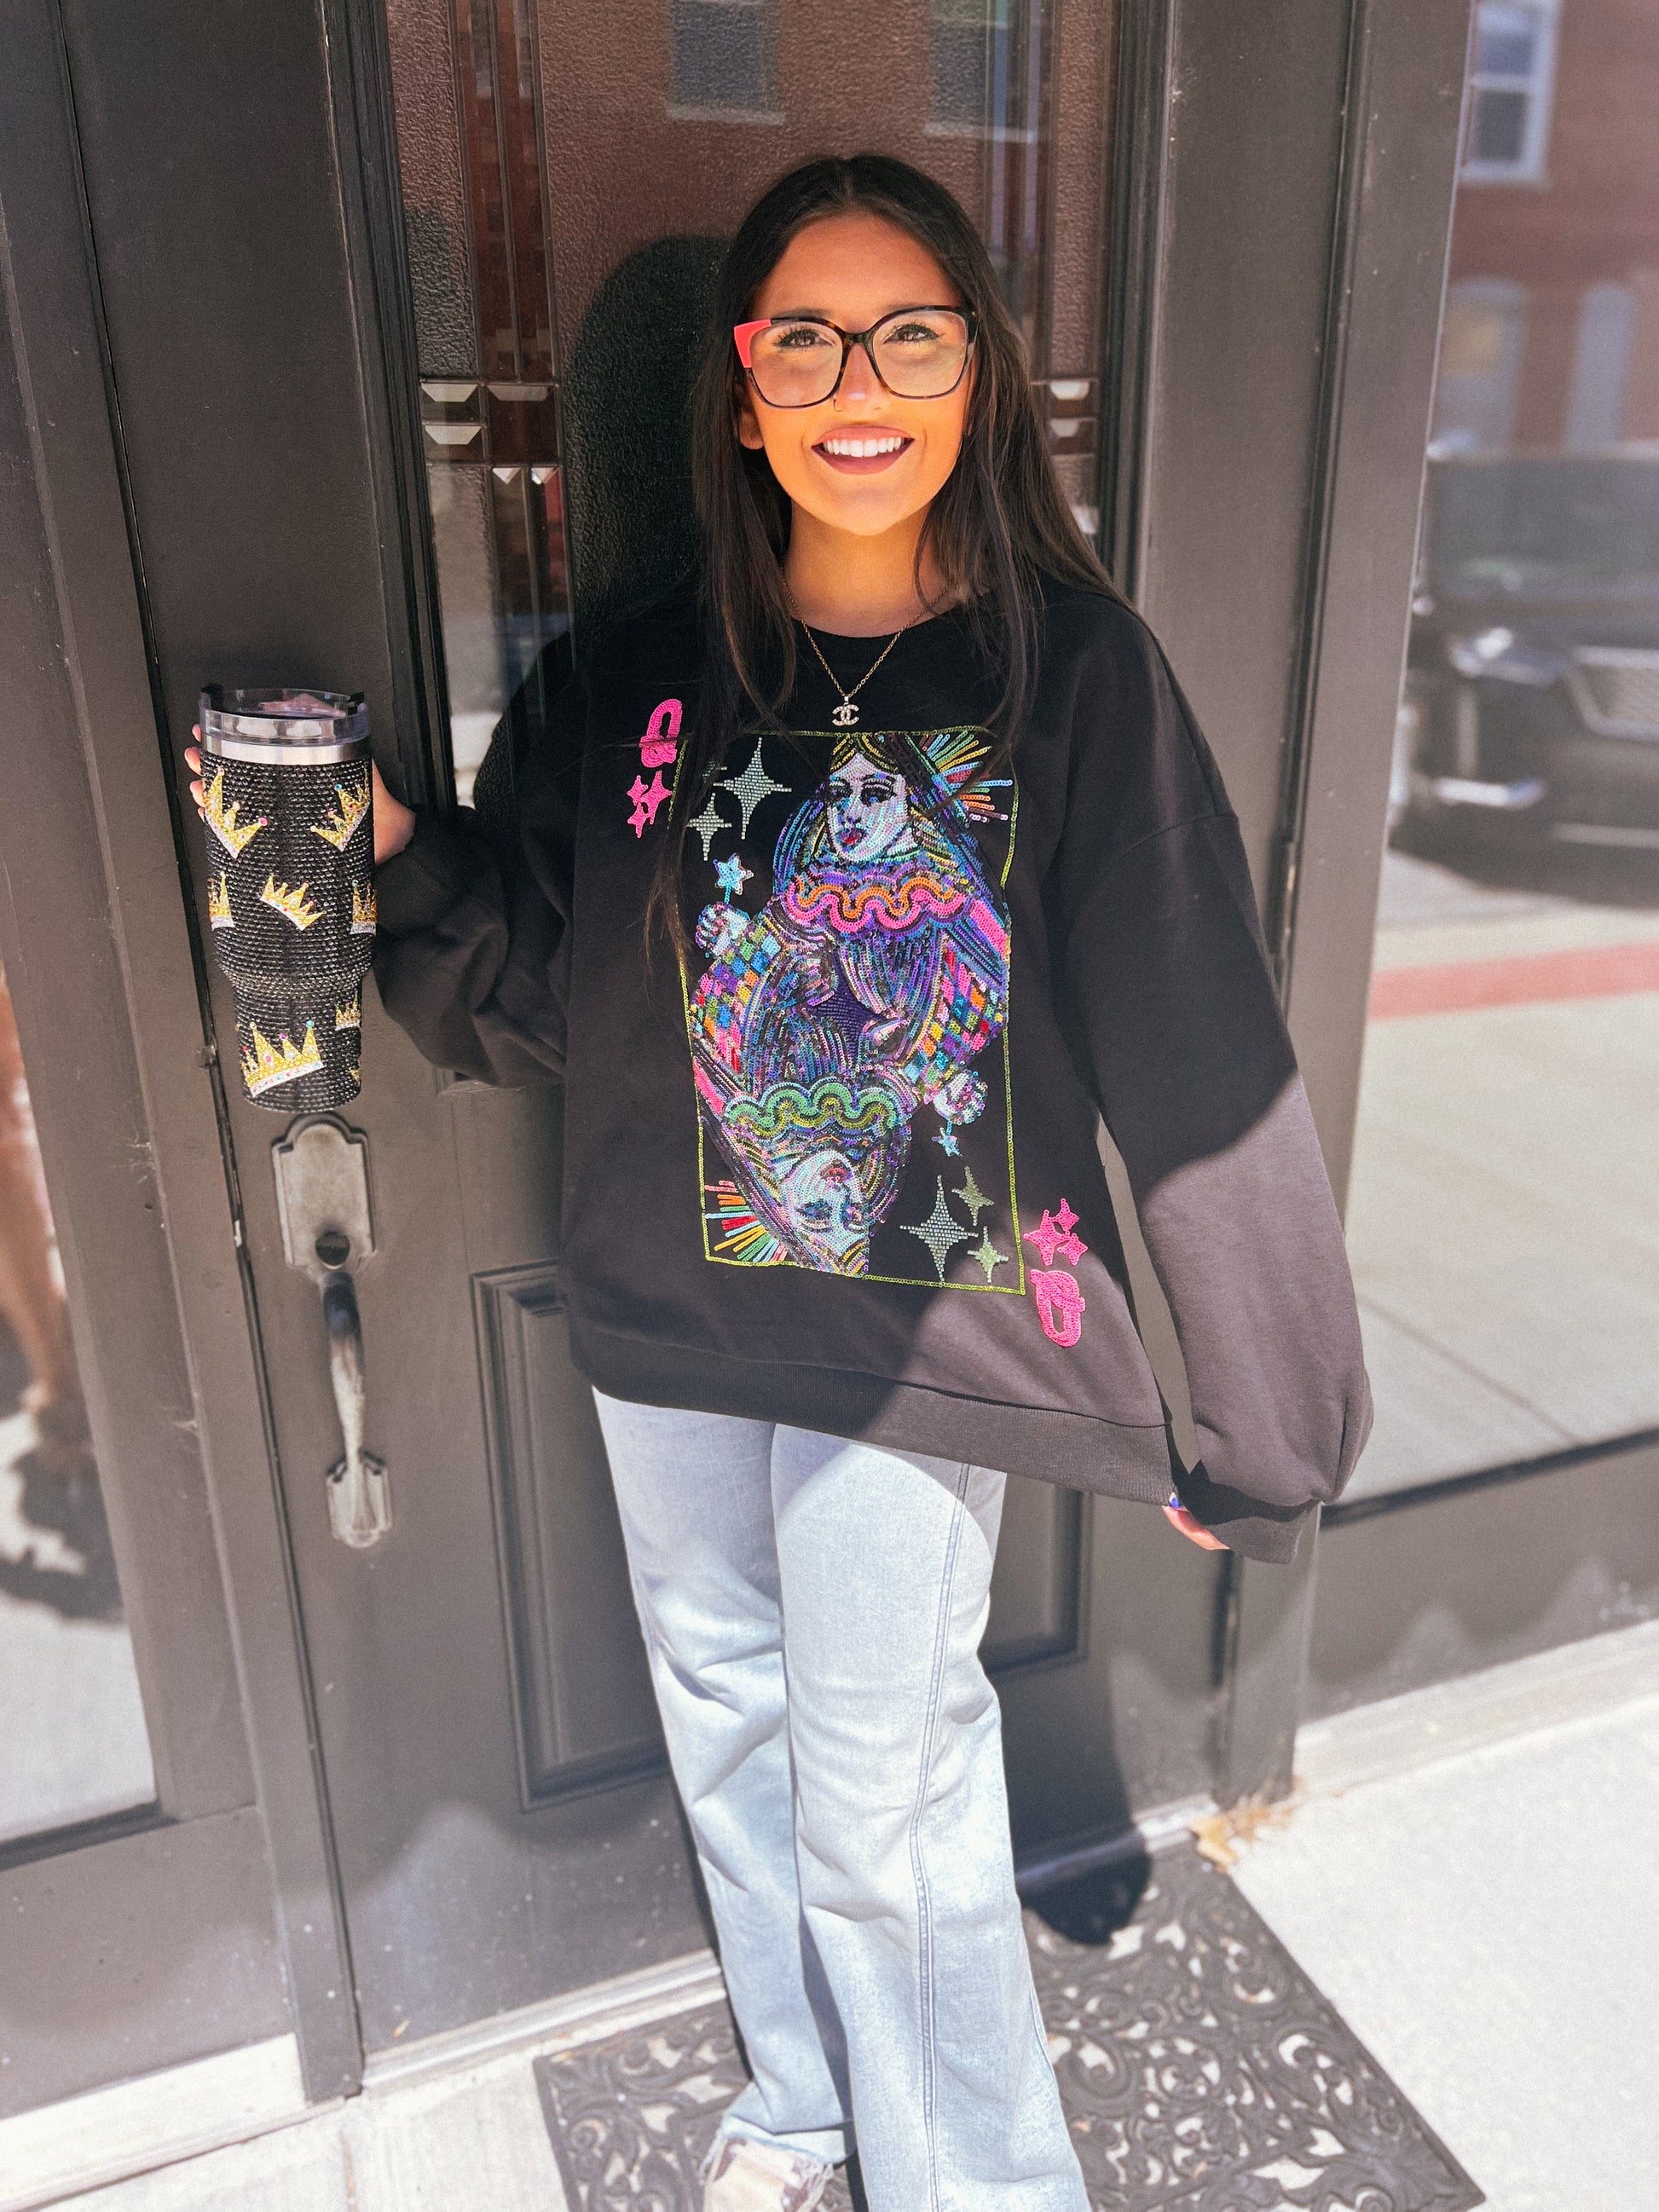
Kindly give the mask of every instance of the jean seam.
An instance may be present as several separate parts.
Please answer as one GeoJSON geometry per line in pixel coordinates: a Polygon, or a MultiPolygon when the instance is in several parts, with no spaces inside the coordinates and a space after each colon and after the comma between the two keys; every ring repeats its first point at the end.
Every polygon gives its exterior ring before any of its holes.
{"type": "Polygon", "coordinates": [[[1049,2051],[1048,2030],[1042,2014],[1040,2000],[1033,1983],[1030,1990],[1030,2007],[1033,2027],[1040,2055],[1044,2066],[1052,2075],[1054,2072],[1054,2063],[1049,2051]]]}
{"type": "Polygon", "coordinates": [[[936,2059],[933,2011],[934,1984],[931,1896],[921,1848],[921,1827],[931,1774],[949,1632],[950,1609],[971,1467],[964,1462],[958,1468],[952,1521],[942,1569],[933,1668],[923,1729],[917,1792],[910,1824],[910,1852],[918,1907],[918,1983],[922,2070],[922,2118],[927,2153],[930,2212],[940,2212],[936,2106],[936,2059]]]}

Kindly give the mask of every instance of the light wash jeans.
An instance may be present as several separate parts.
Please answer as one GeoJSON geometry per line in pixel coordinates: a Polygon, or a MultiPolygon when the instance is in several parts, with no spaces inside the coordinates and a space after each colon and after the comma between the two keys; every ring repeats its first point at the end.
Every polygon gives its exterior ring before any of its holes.
{"type": "Polygon", "coordinates": [[[781,1425],[617,1401],[596,1392],[665,1737],[713,1907],[726,1980],[753,2078],[724,2117],[721,2130],[839,2161],[854,2139],[872,2212],[1089,2212],[1042,2029],[1015,1893],[997,1699],[979,1660],[1006,1478],[999,1473],[781,1425]]]}

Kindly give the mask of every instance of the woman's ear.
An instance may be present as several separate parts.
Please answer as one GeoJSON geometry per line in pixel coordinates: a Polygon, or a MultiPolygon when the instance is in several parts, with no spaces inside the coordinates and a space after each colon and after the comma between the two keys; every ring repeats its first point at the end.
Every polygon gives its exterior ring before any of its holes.
{"type": "Polygon", "coordinates": [[[736,428],[739,442],[749,450],[761,450],[763,446],[763,440],[750,392],[745,383],[737,396],[736,428]]]}

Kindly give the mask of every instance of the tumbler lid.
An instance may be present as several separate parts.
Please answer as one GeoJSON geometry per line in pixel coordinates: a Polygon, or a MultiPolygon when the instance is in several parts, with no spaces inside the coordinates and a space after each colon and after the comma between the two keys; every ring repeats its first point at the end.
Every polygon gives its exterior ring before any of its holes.
{"type": "Polygon", "coordinates": [[[228,689],[210,684],[200,694],[200,724],[204,748],[210,752],[237,759],[331,763],[359,755],[368,748],[368,717],[364,696],[311,690],[228,689]]]}

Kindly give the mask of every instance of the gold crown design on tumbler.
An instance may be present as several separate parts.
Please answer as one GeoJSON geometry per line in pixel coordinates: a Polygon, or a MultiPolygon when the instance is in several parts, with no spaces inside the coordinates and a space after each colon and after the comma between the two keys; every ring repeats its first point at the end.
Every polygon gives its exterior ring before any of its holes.
{"type": "Polygon", "coordinates": [[[370,787],[368,781],[356,787],[336,786],[339,808],[323,823],[309,824],[313,833],[343,854],[356,831],[368,813],[370,805],[370,787]]]}
{"type": "Polygon", "coordinates": [[[233,857],[239,855],[264,827],[268,826],[267,817],[260,817],[241,825],[237,823],[240,803],[234,802],[226,807],[223,799],[224,769],[219,769],[204,792],[204,815],[210,829],[233,857]]]}
{"type": "Polygon", "coordinates": [[[347,1001],[335,1007],[335,1027],[337,1031],[361,1029],[361,990],[354,993],[347,1001]]]}
{"type": "Polygon", "coordinates": [[[352,915],[349,933],[357,934],[373,933],[376,927],[377,905],[375,886],[372,881],[361,886],[354,881],[352,887],[352,915]]]}
{"type": "Polygon", "coordinates": [[[249,1097],[257,1097],[267,1091],[322,1069],[323,1054],[315,1036],[313,1021],[307,1020],[303,1044],[295,1048],[287,1032],[281,1033],[279,1045],[273,1045],[250,1018],[248,1026],[252,1043],[241,1053],[241,1066],[249,1097]]]}
{"type": "Polygon", "coordinates": [[[210,878],[208,905],[210,928],[216,931],[234,927],[227,874],[222,872],[218,878],[210,878]]]}
{"type": "Polygon", "coordinates": [[[275,883],[274,875],[268,874],[266,884],[258,895],[260,901],[283,915],[297,930],[304,931],[322,917],[323,908],[307,899],[308,883],[303,883],[295,888],[275,883]]]}

